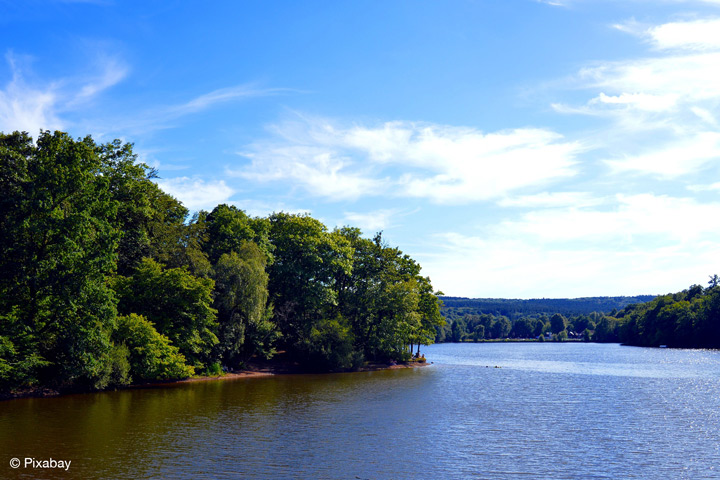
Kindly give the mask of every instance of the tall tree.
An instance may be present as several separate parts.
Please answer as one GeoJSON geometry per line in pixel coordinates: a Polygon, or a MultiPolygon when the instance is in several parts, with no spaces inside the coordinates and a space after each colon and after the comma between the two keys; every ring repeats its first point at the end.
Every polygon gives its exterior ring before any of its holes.
{"type": "Polygon", "coordinates": [[[115,225],[117,202],[113,201],[108,176],[100,174],[107,171],[91,138],[74,140],[65,133],[43,131],[34,145],[31,137],[25,133],[0,134],[0,227],[0,336],[6,353],[24,374],[13,381],[21,383],[43,382],[61,384],[83,383],[91,385],[102,381],[111,347],[109,338],[115,315],[114,297],[106,281],[116,268],[116,251],[120,235],[115,225]]]}
{"type": "Polygon", "coordinates": [[[206,367],[211,360],[213,347],[219,342],[215,333],[217,327],[216,312],[212,307],[213,280],[193,276],[184,268],[166,268],[151,259],[144,259],[131,277],[119,277],[113,282],[119,298],[118,310],[124,315],[136,314],[141,315],[151,322],[160,334],[167,336],[192,365],[199,369],[206,367]]]}
{"type": "Polygon", "coordinates": [[[274,261],[269,268],[269,283],[270,297],[274,307],[274,319],[283,336],[282,341],[286,347],[295,348],[301,356],[306,349],[313,329],[323,318],[335,316],[337,309],[337,279],[341,273],[350,273],[352,266],[352,249],[346,239],[336,233],[329,233],[324,225],[315,219],[306,215],[295,215],[284,213],[276,213],[270,216],[270,239],[274,247],[274,261]]]}
{"type": "Polygon", "coordinates": [[[267,257],[254,242],[244,242],[239,245],[238,252],[233,251],[222,255],[214,268],[215,296],[214,305],[218,312],[220,356],[229,364],[236,366],[256,354],[267,357],[273,354],[272,344],[277,335],[275,326],[269,319],[271,309],[268,304],[268,276],[265,270],[267,257]]]}

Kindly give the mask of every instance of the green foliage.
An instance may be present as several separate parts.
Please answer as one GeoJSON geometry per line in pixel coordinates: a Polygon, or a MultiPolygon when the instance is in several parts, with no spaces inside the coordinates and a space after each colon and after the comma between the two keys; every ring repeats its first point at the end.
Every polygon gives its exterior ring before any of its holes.
{"type": "Polygon", "coordinates": [[[497,319],[492,325],[491,330],[492,337],[497,339],[506,338],[510,332],[512,327],[510,322],[507,317],[502,316],[497,319]]]}
{"type": "Polygon", "coordinates": [[[272,310],[268,305],[268,276],[266,272],[266,256],[254,242],[241,242],[238,246],[238,252],[233,251],[222,255],[214,268],[215,290],[215,298],[214,305],[218,312],[219,332],[220,341],[218,345],[219,354],[228,364],[235,365],[245,362],[253,355],[259,355],[267,358],[274,353],[273,343],[277,336],[275,326],[269,319],[272,310]]]}
{"type": "Polygon", "coordinates": [[[117,327],[113,335],[115,341],[128,352],[128,360],[130,367],[130,374],[134,380],[147,381],[179,379],[186,378],[194,374],[194,367],[186,365],[184,356],[168,337],[159,333],[155,328],[152,323],[140,315],[131,314],[126,316],[120,316],[117,320],[117,327]]]}
{"type": "Polygon", "coordinates": [[[95,384],[96,388],[100,389],[108,387],[118,387],[130,384],[132,380],[131,373],[131,365],[129,359],[130,353],[127,347],[123,344],[111,347],[106,365],[104,374],[95,384]]]}
{"type": "Polygon", "coordinates": [[[361,354],[353,350],[353,338],[347,322],[341,316],[331,319],[323,319],[317,322],[312,328],[309,336],[300,347],[301,355],[305,357],[305,362],[309,367],[321,370],[355,369],[362,364],[363,358],[361,354]]]}
{"type": "Polygon", "coordinates": [[[221,365],[220,362],[213,362],[207,366],[203,373],[204,375],[213,376],[217,376],[222,375],[223,370],[221,365]]]}
{"type": "Polygon", "coordinates": [[[205,250],[212,264],[216,264],[222,255],[240,251],[243,245],[248,242],[254,243],[266,257],[265,264],[272,262],[272,252],[274,248],[269,239],[270,222],[266,219],[250,217],[243,211],[233,206],[223,204],[217,206],[208,214],[204,215],[205,233],[205,250]]]}
{"type": "Polygon", "coordinates": [[[554,313],[550,319],[551,329],[552,334],[558,334],[566,330],[567,323],[567,319],[562,315],[558,313],[554,313]]]}
{"type": "Polygon", "coordinates": [[[274,320],[282,334],[282,342],[286,348],[295,349],[305,346],[316,323],[331,315],[338,304],[336,279],[343,274],[350,274],[352,267],[352,249],[346,239],[339,235],[329,233],[322,223],[306,215],[294,215],[283,213],[276,213],[270,216],[270,239],[274,247],[275,262],[269,267],[269,288],[271,301],[274,306],[274,320]]]}
{"type": "Polygon", "coordinates": [[[166,268],[151,259],[144,259],[131,277],[118,277],[114,283],[119,298],[118,309],[121,314],[126,315],[135,313],[148,319],[162,335],[167,336],[192,365],[200,369],[210,360],[213,347],[219,342],[214,332],[217,326],[215,309],[211,308],[214,283],[211,279],[194,277],[184,268],[166,268]]]}
{"type": "Polygon", "coordinates": [[[115,314],[114,297],[105,280],[115,271],[120,233],[115,224],[118,203],[112,199],[109,177],[102,175],[109,167],[97,153],[97,147],[90,138],[74,140],[62,132],[42,132],[34,145],[27,133],[0,135],[0,200],[0,319],[0,335],[13,339],[12,355],[18,363],[11,383],[18,387],[36,382],[58,385],[83,384],[91,386],[103,375],[110,347],[109,336],[115,314]]]}
{"type": "Polygon", "coordinates": [[[626,308],[618,314],[618,323],[616,334],[621,342],[634,345],[649,346],[666,345],[672,347],[699,348],[720,348],[720,286],[713,286],[716,278],[712,275],[709,287],[705,289],[696,284],[681,292],[660,296],[647,303],[626,308]]]}
{"type": "MultiPolygon", "coordinates": [[[[4,390],[42,386],[100,388],[126,385],[130,382],[182,378],[192,374],[195,368],[215,373],[223,364],[239,365],[254,356],[269,358],[278,346],[318,369],[357,368],[365,359],[408,359],[416,348],[434,342],[437,330],[445,328],[438,298],[428,278],[420,275],[420,265],[398,249],[387,246],[379,233],[373,240],[363,238],[359,229],[348,227],[332,232],[311,216],[276,213],[267,218],[252,218],[234,206],[222,205],[188,219],[188,209],[156,185],[154,170],[138,161],[131,144],[118,141],[98,145],[89,137],[75,140],[61,132],[42,132],[35,143],[27,133],[0,134],[0,388],[4,390]]],[[[485,324],[475,334],[479,339],[491,330],[485,324]]]]}

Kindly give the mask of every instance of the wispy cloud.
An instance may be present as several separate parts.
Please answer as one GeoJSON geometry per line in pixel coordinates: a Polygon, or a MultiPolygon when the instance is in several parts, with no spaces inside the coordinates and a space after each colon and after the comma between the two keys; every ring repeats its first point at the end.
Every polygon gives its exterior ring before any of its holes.
{"type": "Polygon", "coordinates": [[[127,67],[117,58],[106,56],[101,57],[96,63],[97,73],[88,77],[75,77],[61,78],[44,82],[31,82],[26,79],[25,71],[29,69],[30,57],[17,55],[10,51],[4,56],[13,78],[0,91],[0,130],[5,131],[22,130],[35,135],[42,129],[65,129],[70,122],[62,117],[67,112],[76,110],[81,104],[89,102],[105,90],[115,85],[124,79],[128,71],[127,67]]]}
{"type": "Polygon", "coordinates": [[[172,118],[202,111],[221,104],[242,99],[256,97],[273,95],[289,91],[288,89],[276,88],[259,88],[253,84],[244,84],[236,86],[218,89],[205,94],[200,95],[183,104],[169,107],[160,113],[172,118]]]}
{"type": "Polygon", "coordinates": [[[701,203],[692,198],[674,197],[667,195],[637,194],[635,195],[617,195],[611,202],[606,200],[603,205],[591,208],[579,208],[574,206],[561,209],[536,209],[523,214],[518,220],[504,221],[496,226],[496,233],[513,237],[520,236],[539,242],[560,243],[582,241],[591,245],[611,243],[615,247],[625,244],[631,245],[640,236],[651,242],[668,242],[673,244],[699,240],[706,234],[712,237],[720,234],[720,226],[706,220],[720,215],[720,203],[701,203]]]}
{"type": "Polygon", "coordinates": [[[235,102],[261,97],[270,96],[293,91],[285,88],[261,88],[254,84],[248,83],[217,89],[210,92],[201,94],[185,102],[174,105],[154,105],[138,114],[114,119],[112,123],[112,130],[119,130],[138,135],[153,131],[172,128],[176,126],[182,118],[235,102]]]}
{"type": "Polygon", "coordinates": [[[345,220],[351,225],[359,227],[366,235],[375,233],[396,226],[397,218],[402,217],[415,212],[405,212],[400,209],[394,208],[388,208],[384,209],[380,209],[364,212],[344,212],[345,220]]]}
{"type": "Polygon", "coordinates": [[[206,180],[195,177],[179,177],[168,179],[158,179],[157,182],[161,189],[179,200],[191,211],[196,211],[202,209],[212,209],[217,205],[223,203],[227,203],[235,192],[235,190],[227,185],[224,180],[206,180]]]}
{"type": "Polygon", "coordinates": [[[720,132],[703,132],[696,135],[664,145],[662,145],[638,155],[627,155],[621,159],[606,160],[605,162],[615,173],[634,172],[649,174],[664,178],[672,178],[701,172],[705,166],[716,163],[720,156],[720,132]]]}
{"type": "Polygon", "coordinates": [[[554,110],[560,113],[590,115],[608,118],[611,122],[605,129],[590,135],[586,142],[606,150],[605,164],[615,173],[637,173],[667,179],[698,173],[717,164],[720,154],[720,137],[717,132],[718,123],[714,113],[720,104],[720,83],[707,80],[720,77],[720,18],[697,18],[691,21],[673,22],[656,25],[642,25],[633,20],[614,26],[620,30],[646,40],[653,48],[652,52],[641,58],[619,61],[599,62],[581,69],[574,79],[574,87],[589,92],[589,99],[581,105],[553,104],[554,110]],[[607,138],[613,138],[613,143],[603,142],[607,138]]]}
{"type": "Polygon", "coordinates": [[[40,129],[60,129],[64,125],[57,115],[57,108],[59,100],[58,86],[52,84],[36,87],[28,84],[23,77],[22,70],[18,64],[18,57],[9,51],[5,57],[12,74],[12,78],[0,92],[0,131],[26,131],[35,136],[40,129]]]}
{"type": "Polygon", "coordinates": [[[83,86],[73,99],[69,102],[68,106],[77,103],[91,99],[103,91],[121,82],[129,74],[129,69],[127,65],[116,58],[106,56],[102,56],[98,62],[98,68],[101,72],[83,82],[83,86]]]}
{"type": "Polygon", "coordinates": [[[544,192],[539,194],[503,198],[497,202],[499,206],[506,207],[533,208],[531,209],[544,208],[583,207],[594,206],[605,202],[605,199],[596,197],[592,194],[588,192],[544,192]]]}
{"type": "Polygon", "coordinates": [[[619,30],[633,34],[643,38],[658,50],[703,51],[720,49],[720,18],[701,18],[688,21],[673,22],[652,26],[643,25],[634,20],[615,25],[613,26],[619,30]]]}
{"type": "Polygon", "coordinates": [[[604,198],[594,206],[569,206],[562,208],[537,207],[514,218],[478,227],[482,233],[471,235],[457,231],[435,235],[428,250],[434,253],[418,255],[425,275],[429,275],[437,287],[457,295],[507,296],[506,284],[512,284],[514,294],[521,298],[532,296],[561,297],[600,295],[617,295],[623,292],[660,293],[684,288],[718,269],[720,225],[706,220],[720,215],[720,203],[702,203],[692,198],[663,195],[637,194],[604,198]]]}
{"type": "Polygon", "coordinates": [[[229,170],[230,174],[258,181],[285,181],[303,188],[310,194],[338,199],[351,199],[375,195],[426,198],[438,203],[466,203],[501,197],[508,192],[525,187],[541,185],[575,175],[575,156],[585,148],[579,143],[565,140],[562,136],[550,130],[531,128],[486,133],[472,128],[412,122],[390,122],[375,126],[358,126],[343,127],[323,119],[313,118],[274,126],[274,138],[248,146],[240,155],[250,160],[250,164],[229,170]]]}

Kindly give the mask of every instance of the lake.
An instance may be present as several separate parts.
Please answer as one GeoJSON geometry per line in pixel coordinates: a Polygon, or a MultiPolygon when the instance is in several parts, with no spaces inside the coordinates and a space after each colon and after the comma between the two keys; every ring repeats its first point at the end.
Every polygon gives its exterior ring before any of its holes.
{"type": "Polygon", "coordinates": [[[294,375],[190,383],[154,388],[0,402],[0,478],[153,478],[157,479],[240,478],[356,479],[518,479],[720,478],[720,351],[648,349],[607,344],[555,343],[436,344],[422,349],[433,365],[423,368],[325,375],[294,375]],[[68,470],[25,467],[25,458],[71,462],[68,470]],[[13,457],[21,461],[19,469],[9,467],[13,457]]]}

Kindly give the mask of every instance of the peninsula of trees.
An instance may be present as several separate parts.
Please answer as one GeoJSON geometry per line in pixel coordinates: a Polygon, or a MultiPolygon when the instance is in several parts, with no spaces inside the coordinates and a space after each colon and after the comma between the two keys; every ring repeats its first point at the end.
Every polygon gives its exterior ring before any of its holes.
{"type": "Polygon", "coordinates": [[[332,230],[308,215],[275,213],[266,218],[252,217],[234,206],[224,205],[190,216],[187,208],[152,182],[156,171],[137,161],[131,145],[118,140],[100,145],[91,138],[74,139],[62,132],[42,131],[35,142],[27,133],[0,134],[0,392],[45,386],[98,389],[138,382],[184,378],[197,374],[217,374],[223,367],[237,368],[254,356],[268,358],[281,349],[306,367],[321,370],[353,369],[370,360],[407,360],[420,344],[431,344],[442,321],[438,299],[428,278],[420,275],[420,265],[398,249],[387,245],[380,234],[367,240],[358,228],[346,227],[332,230]]]}

